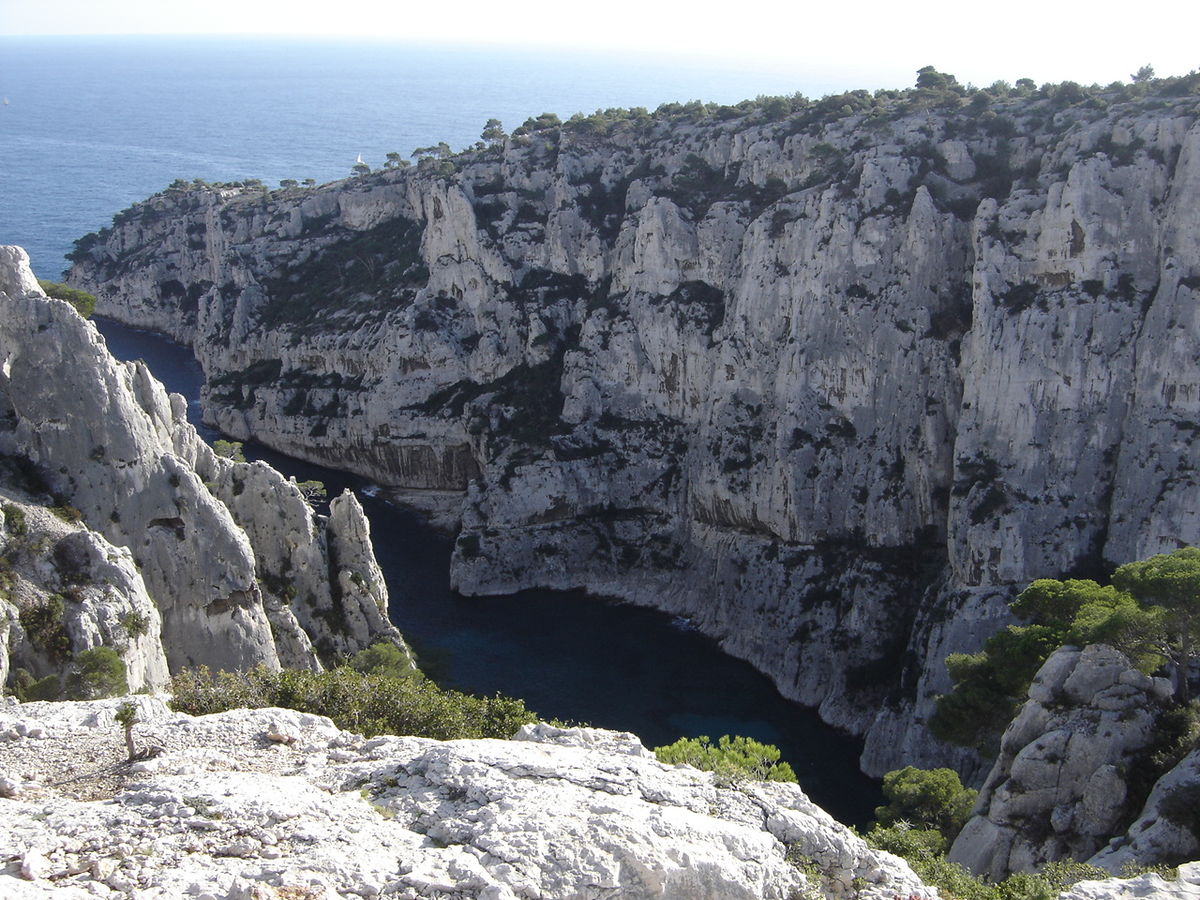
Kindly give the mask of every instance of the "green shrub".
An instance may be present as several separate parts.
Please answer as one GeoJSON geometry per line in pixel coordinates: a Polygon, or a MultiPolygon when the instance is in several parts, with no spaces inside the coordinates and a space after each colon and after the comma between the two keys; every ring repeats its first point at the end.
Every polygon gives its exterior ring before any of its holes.
{"type": "Polygon", "coordinates": [[[36,681],[25,668],[18,668],[12,675],[13,694],[22,702],[45,701],[53,701],[60,699],[62,688],[61,677],[54,673],[36,681]]]}
{"type": "Polygon", "coordinates": [[[27,532],[27,526],[26,517],[23,509],[11,503],[5,503],[3,506],[4,520],[6,530],[13,536],[24,536],[27,532]]]}
{"type": "Polygon", "coordinates": [[[66,694],[69,699],[89,700],[129,693],[125,664],[113,648],[98,646],[78,654],[66,681],[66,694]]]}
{"type": "MultiPolygon", "coordinates": [[[[1200,617],[1193,597],[1200,589],[1200,549],[1187,548],[1122,566],[1113,573],[1113,585],[1101,585],[1089,579],[1036,579],[1010,604],[1014,612],[1032,624],[1007,627],[989,638],[977,654],[951,654],[945,661],[955,688],[939,698],[929,728],[939,739],[979,749],[985,755],[993,755],[1000,734],[1026,696],[1030,682],[1046,659],[1060,646],[1105,642],[1122,651],[1144,672],[1152,672],[1166,662],[1181,671],[1193,660],[1200,631],[1200,617]]],[[[1187,679],[1179,678],[1177,699],[1187,703],[1187,679]]]]}
{"type": "Polygon", "coordinates": [[[81,522],[83,517],[81,511],[67,503],[62,505],[50,507],[50,512],[57,516],[61,520],[70,524],[77,524],[81,522]]]}
{"type": "Polygon", "coordinates": [[[687,764],[702,770],[715,772],[721,778],[731,781],[748,779],[762,781],[796,782],[795,772],[788,763],[780,761],[780,752],[776,746],[761,743],[746,737],[724,735],[714,745],[706,735],[695,738],[681,738],[671,745],[655,748],[654,752],[659,761],[668,764],[687,764]]]}
{"type": "Polygon", "coordinates": [[[63,623],[65,609],[63,599],[59,594],[52,594],[40,602],[23,608],[19,611],[19,621],[27,636],[34,647],[48,654],[52,662],[61,663],[67,660],[71,653],[71,642],[63,623]]]}
{"type": "Polygon", "coordinates": [[[243,451],[243,442],[231,441],[219,439],[213,442],[212,449],[217,456],[229,459],[235,462],[242,463],[246,462],[243,451]]]}
{"type": "Polygon", "coordinates": [[[38,283],[48,296],[68,302],[83,318],[90,318],[93,313],[97,301],[95,296],[87,292],[69,287],[66,284],[39,279],[38,283]]]}
{"type": "Polygon", "coordinates": [[[136,706],[133,702],[127,701],[120,705],[115,715],[115,720],[122,728],[127,750],[127,758],[130,762],[134,761],[136,754],[136,748],[133,736],[133,728],[138,723],[136,706]]]}
{"type": "Polygon", "coordinates": [[[407,677],[414,671],[409,657],[394,644],[384,642],[380,642],[356,653],[349,660],[348,665],[356,671],[365,674],[389,675],[395,677],[407,677]]]}
{"type": "Polygon", "coordinates": [[[150,619],[148,616],[135,610],[131,610],[121,617],[121,624],[131,638],[136,638],[144,635],[149,631],[150,619]]]}
{"type": "Polygon", "coordinates": [[[537,722],[537,716],[526,708],[522,701],[498,695],[484,698],[441,688],[412,669],[403,677],[378,672],[364,673],[345,666],[319,673],[303,670],[269,672],[261,668],[239,673],[211,673],[204,667],[179,673],[172,681],[173,708],[196,716],[235,708],[277,706],[328,716],[338,727],[367,735],[389,734],[423,736],[443,740],[466,738],[510,738],[522,725],[537,722]]]}
{"type": "MultiPolygon", "coordinates": [[[[875,849],[893,853],[905,859],[923,882],[938,887],[941,896],[950,900],[1053,900],[1063,891],[1082,880],[1110,878],[1111,874],[1096,866],[1068,859],[1047,863],[1040,872],[1012,874],[999,883],[989,884],[974,876],[962,866],[951,862],[945,856],[947,841],[938,829],[911,828],[904,823],[885,827],[876,824],[865,836],[866,842],[875,849]]],[[[1139,873],[1126,870],[1124,877],[1139,873]]],[[[1171,878],[1170,870],[1159,873],[1171,878]]]]}
{"type": "Polygon", "coordinates": [[[935,828],[948,840],[952,841],[966,823],[978,792],[963,786],[957,773],[947,768],[924,770],[909,766],[884,774],[882,791],[889,804],[875,809],[876,820],[883,826],[889,826],[901,821],[907,821],[924,829],[935,828]]]}
{"type": "Polygon", "coordinates": [[[1046,881],[1055,894],[1081,881],[1086,880],[1106,879],[1112,877],[1111,873],[1101,867],[1071,859],[1064,859],[1048,863],[1044,866],[1040,874],[1046,881]]]}
{"type": "Polygon", "coordinates": [[[996,888],[981,881],[960,865],[947,861],[945,854],[947,843],[942,833],[936,829],[912,828],[902,823],[887,827],[874,826],[864,838],[871,847],[893,853],[904,858],[923,881],[938,887],[944,897],[966,900],[1000,900],[996,888]]]}
{"type": "Polygon", "coordinates": [[[313,505],[325,502],[328,498],[327,490],[323,482],[316,480],[305,480],[297,482],[297,487],[308,504],[313,505]]]}

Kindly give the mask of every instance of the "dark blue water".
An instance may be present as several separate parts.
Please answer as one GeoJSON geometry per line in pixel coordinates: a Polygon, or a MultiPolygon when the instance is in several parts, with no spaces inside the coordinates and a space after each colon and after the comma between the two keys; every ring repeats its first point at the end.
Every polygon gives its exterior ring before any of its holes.
{"type": "MultiPolygon", "coordinates": [[[[566,592],[530,591],[507,597],[463,598],[449,590],[450,543],[411,512],[377,498],[364,480],[286,457],[253,443],[244,448],[248,459],[263,459],[290,476],[324,481],[332,497],[348,486],[356,492],[370,520],[375,549],[391,594],[390,616],[415,647],[424,668],[444,686],[481,694],[501,693],[522,698],[538,714],[636,733],[652,748],[684,736],[740,734],[777,745],[811,797],[843,822],[864,825],[882,800],[877,784],[856,769],[861,743],[829,728],[811,711],[784,700],[767,678],[746,663],[724,655],[712,641],[657,612],[566,592]]],[[[98,319],[112,353],[120,359],[142,358],[169,389],[187,395],[192,422],[198,424],[198,392],[204,376],[189,349],[152,334],[98,319]]],[[[218,435],[198,425],[209,440],[218,435]]]]}
{"type": "Polygon", "coordinates": [[[769,70],[753,71],[728,65],[575,51],[568,53],[305,39],[33,37],[0,38],[0,135],[0,243],[25,246],[40,277],[57,278],[74,239],[108,224],[114,213],[178,180],[230,181],[256,177],[273,187],[283,178],[324,182],[346,177],[358,155],[377,168],[393,150],[407,158],[413,149],[445,141],[455,150],[475,143],[487,118],[498,117],[510,131],[528,118],[549,110],[564,118],[600,108],[646,106],[693,99],[731,103],[762,94],[818,93],[826,86],[769,70]]]}

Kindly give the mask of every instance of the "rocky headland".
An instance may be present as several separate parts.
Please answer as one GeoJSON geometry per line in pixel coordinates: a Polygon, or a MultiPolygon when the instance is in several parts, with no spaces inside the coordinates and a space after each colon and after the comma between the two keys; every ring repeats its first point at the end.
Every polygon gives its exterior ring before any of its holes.
{"type": "Polygon", "coordinates": [[[124,364],[113,359],[96,329],[65,302],[48,298],[30,273],[27,255],[18,247],[0,247],[0,561],[0,681],[18,667],[35,680],[62,673],[73,658],[102,646],[120,653],[130,689],[162,688],[170,673],[195,666],[237,670],[259,666],[321,669],[323,663],[382,640],[405,646],[386,616],[387,592],[369,542],[369,527],[357,500],[349,492],[331,501],[329,516],[315,516],[296,484],[264,464],[238,462],[217,456],[186,421],[184,398],[168,394],[142,363],[124,364]]]}
{"type": "Polygon", "coordinates": [[[866,737],[865,771],[947,762],[979,772],[982,761],[933,742],[924,727],[934,696],[950,687],[942,661],[949,651],[972,651],[1010,616],[1005,603],[1034,577],[1100,573],[1115,564],[1200,541],[1194,445],[1199,428],[1200,120],[1194,76],[1100,89],[1026,84],[972,92],[928,71],[916,90],[710,108],[697,104],[528,122],[507,139],[455,155],[434,147],[411,169],[394,168],[315,188],[179,184],[116,216],[112,227],[79,241],[69,281],[98,295],[101,314],[169,334],[192,345],[208,376],[204,415],[220,429],[399,488],[462,492],[453,584],[468,595],[575,586],[680,613],[834,724],[866,737]]]}

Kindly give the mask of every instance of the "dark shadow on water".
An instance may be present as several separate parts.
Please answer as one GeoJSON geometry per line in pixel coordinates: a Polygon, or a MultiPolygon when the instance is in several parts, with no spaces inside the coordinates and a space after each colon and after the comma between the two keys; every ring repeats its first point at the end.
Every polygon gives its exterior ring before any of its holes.
{"type": "MultiPolygon", "coordinates": [[[[370,520],[373,540],[391,595],[391,617],[442,685],[479,694],[502,693],[524,699],[540,715],[637,733],[650,748],[684,736],[740,734],[778,745],[812,799],[842,821],[863,826],[881,800],[878,783],[857,771],[861,743],[826,726],[814,712],[785,700],[765,675],[720,651],[715,642],[661,612],[584,596],[582,592],[529,591],[502,597],[471,598],[454,594],[449,583],[451,540],[429,528],[418,514],[380,499],[365,480],[287,457],[251,442],[244,447],[248,459],[263,459],[290,476],[324,481],[331,497],[348,487],[356,492],[370,520]]],[[[97,320],[115,356],[144,359],[158,379],[189,398],[189,411],[198,422],[197,396],[204,375],[188,349],[153,334],[97,320]]],[[[206,427],[207,440],[217,436],[206,427]]]]}

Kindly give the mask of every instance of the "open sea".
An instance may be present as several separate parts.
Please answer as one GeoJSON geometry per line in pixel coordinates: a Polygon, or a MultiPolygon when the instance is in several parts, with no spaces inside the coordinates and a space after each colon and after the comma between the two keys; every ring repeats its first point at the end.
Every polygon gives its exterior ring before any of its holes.
{"type": "MultiPolygon", "coordinates": [[[[800,82],[785,74],[675,59],[344,41],[168,38],[0,38],[0,244],[24,245],[40,278],[59,279],[74,239],[108,224],[114,213],[179,179],[225,181],[259,178],[272,187],[285,178],[333,181],[347,176],[358,155],[377,168],[392,150],[407,157],[414,148],[445,141],[456,149],[475,143],[487,118],[499,118],[508,130],[547,110],[560,115],[695,99],[728,103],[763,94],[823,94],[835,86],[800,82]]],[[[779,745],[810,796],[843,821],[864,825],[880,798],[878,784],[856,771],[860,744],[823,725],[816,715],[784,700],[764,675],[721,653],[715,643],[659,613],[561,593],[536,591],[505,598],[462,599],[448,589],[449,543],[402,509],[389,505],[359,480],[250,446],[246,455],[266,459],[290,475],[324,480],[333,494],[346,485],[357,490],[371,521],[376,548],[392,594],[392,615],[439,682],[463,690],[519,696],[541,714],[639,733],[649,747],[686,735],[740,733],[779,745]]],[[[110,347],[120,359],[143,358],[168,388],[189,397],[195,422],[201,371],[187,349],[144,332],[100,321],[110,347]]]]}
{"type": "Polygon", "coordinates": [[[347,177],[358,155],[374,167],[381,167],[389,151],[407,157],[415,148],[445,141],[457,150],[475,143],[487,119],[497,117],[510,131],[531,116],[550,111],[564,117],[610,107],[647,107],[693,99],[729,103],[763,94],[819,94],[832,87],[774,70],[751,71],[714,61],[530,50],[301,39],[144,37],[0,37],[0,244],[20,244],[30,252],[36,274],[57,279],[74,239],[108,224],[115,212],[166,187],[173,180],[239,181],[253,176],[274,187],[284,178],[325,182],[347,177]]]}

